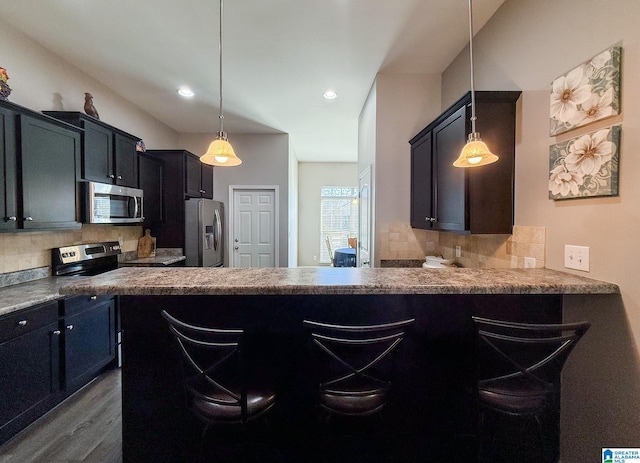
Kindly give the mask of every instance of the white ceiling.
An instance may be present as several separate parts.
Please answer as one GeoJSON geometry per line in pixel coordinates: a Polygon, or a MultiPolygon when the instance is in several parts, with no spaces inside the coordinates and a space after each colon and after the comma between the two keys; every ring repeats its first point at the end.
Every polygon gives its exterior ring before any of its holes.
{"type": "MultiPolygon", "coordinates": [[[[227,0],[224,5],[224,126],[232,141],[232,133],[289,132],[299,161],[357,161],[357,118],[377,73],[441,73],[468,42],[468,0],[227,0]],[[322,93],[328,89],[334,89],[340,96],[334,101],[323,100],[322,93]]],[[[218,128],[218,40],[219,2],[213,0],[0,0],[0,14],[2,18],[63,59],[82,70],[178,132],[191,133],[214,133],[218,128]],[[191,87],[197,95],[188,100],[178,96],[175,90],[182,85],[191,87]]],[[[473,5],[475,31],[479,30],[505,0],[476,0],[473,5]]]]}

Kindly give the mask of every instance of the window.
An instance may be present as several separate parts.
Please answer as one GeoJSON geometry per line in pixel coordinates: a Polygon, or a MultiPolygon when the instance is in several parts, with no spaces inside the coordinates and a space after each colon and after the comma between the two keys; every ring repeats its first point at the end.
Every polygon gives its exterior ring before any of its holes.
{"type": "Polygon", "coordinates": [[[333,250],[343,247],[348,247],[348,237],[357,237],[358,231],[358,191],[357,187],[348,187],[321,187],[321,222],[320,263],[327,263],[331,262],[326,243],[327,236],[333,250]]]}

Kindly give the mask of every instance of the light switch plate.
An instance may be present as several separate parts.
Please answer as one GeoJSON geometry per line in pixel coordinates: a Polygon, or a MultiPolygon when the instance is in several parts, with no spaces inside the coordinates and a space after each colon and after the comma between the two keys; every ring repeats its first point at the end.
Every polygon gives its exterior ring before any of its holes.
{"type": "Polygon", "coordinates": [[[583,246],[565,245],[564,266],[566,268],[584,271],[589,273],[589,247],[583,246]]]}

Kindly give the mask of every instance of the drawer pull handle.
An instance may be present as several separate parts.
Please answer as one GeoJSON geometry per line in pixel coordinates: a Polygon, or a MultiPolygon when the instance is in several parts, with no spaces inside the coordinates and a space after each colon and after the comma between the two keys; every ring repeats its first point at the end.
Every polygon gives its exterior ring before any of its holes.
{"type": "Polygon", "coordinates": [[[61,334],[60,330],[54,330],[53,332],[52,330],[52,335],[59,336],[61,334]]]}
{"type": "Polygon", "coordinates": [[[19,322],[18,320],[18,325],[21,326],[26,326],[28,322],[28,320],[20,320],[19,322]]]}
{"type": "Polygon", "coordinates": [[[98,296],[94,295],[90,297],[90,300],[95,300],[98,298],[96,297],[98,296]]]}
{"type": "Polygon", "coordinates": [[[74,326],[73,324],[70,324],[66,326],[66,329],[69,330],[73,330],[74,326]]]}

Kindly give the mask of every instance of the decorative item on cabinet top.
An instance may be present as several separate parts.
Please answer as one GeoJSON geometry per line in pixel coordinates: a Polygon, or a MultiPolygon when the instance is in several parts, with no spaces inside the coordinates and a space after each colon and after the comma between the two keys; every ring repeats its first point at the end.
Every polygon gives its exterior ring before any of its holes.
{"type": "Polygon", "coordinates": [[[90,93],[84,93],[85,97],[84,110],[86,114],[93,117],[97,119],[100,119],[99,114],[93,103],[93,95],[90,93]]]}
{"type": "Polygon", "coordinates": [[[0,67],[0,100],[8,100],[8,96],[9,96],[12,90],[8,83],[9,77],[7,72],[5,68],[0,67]]]}

